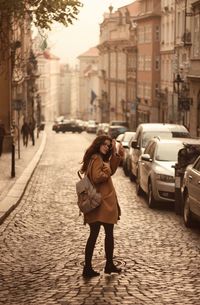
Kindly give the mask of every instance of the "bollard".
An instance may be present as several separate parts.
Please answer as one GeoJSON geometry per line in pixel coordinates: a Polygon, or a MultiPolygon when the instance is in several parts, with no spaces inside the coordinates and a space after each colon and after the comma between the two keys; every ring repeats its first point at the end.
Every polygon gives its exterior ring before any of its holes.
{"type": "Polygon", "coordinates": [[[15,145],[12,140],[12,148],[11,163],[11,177],[14,178],[15,176],[15,145]]]}

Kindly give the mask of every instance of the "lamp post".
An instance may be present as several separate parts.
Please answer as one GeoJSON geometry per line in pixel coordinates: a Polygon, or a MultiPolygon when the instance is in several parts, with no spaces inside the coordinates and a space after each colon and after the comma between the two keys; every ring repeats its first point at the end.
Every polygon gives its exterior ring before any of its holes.
{"type": "Polygon", "coordinates": [[[37,137],[38,139],[39,135],[41,124],[41,98],[40,94],[37,94],[36,98],[37,108],[37,137]]]}
{"type": "Polygon", "coordinates": [[[177,93],[178,99],[178,108],[179,110],[182,114],[182,124],[185,125],[186,125],[186,121],[185,123],[186,117],[186,112],[190,110],[190,104],[192,104],[192,99],[188,97],[189,88],[188,87],[186,82],[181,78],[180,74],[177,74],[177,76],[174,80],[174,92],[177,93]]]}

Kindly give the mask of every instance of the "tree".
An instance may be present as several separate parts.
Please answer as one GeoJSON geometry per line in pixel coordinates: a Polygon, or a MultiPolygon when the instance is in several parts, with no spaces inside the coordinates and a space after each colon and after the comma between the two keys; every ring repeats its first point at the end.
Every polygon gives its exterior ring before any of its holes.
{"type": "Polygon", "coordinates": [[[30,30],[30,26],[32,22],[37,28],[46,30],[50,30],[53,23],[57,22],[67,26],[73,23],[73,21],[77,19],[77,17],[79,10],[82,6],[82,2],[75,0],[0,0],[0,73],[4,68],[3,62],[4,64],[9,56],[13,59],[13,66],[17,67],[18,63],[21,65],[20,51],[18,51],[21,47],[21,43],[18,39],[19,33],[19,29],[25,29],[26,31],[30,30]]]}
{"type": "Polygon", "coordinates": [[[82,5],[81,1],[73,0],[18,0],[0,0],[0,17],[11,17],[14,19],[18,19],[24,18],[28,14],[35,25],[43,29],[50,29],[53,22],[57,22],[61,23],[66,26],[73,23],[73,21],[77,16],[79,12],[79,9],[82,5]]]}

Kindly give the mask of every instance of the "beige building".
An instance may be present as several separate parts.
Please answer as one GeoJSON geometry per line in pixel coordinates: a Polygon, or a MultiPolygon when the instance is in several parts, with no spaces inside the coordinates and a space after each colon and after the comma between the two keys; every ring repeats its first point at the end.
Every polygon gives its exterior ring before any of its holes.
{"type": "Polygon", "coordinates": [[[41,98],[41,115],[44,121],[53,121],[59,114],[60,91],[60,81],[59,83],[60,75],[60,59],[52,54],[49,49],[44,51],[37,54],[38,67],[38,71],[40,76],[37,82],[38,88],[38,92],[41,98]]]}
{"type": "Polygon", "coordinates": [[[70,116],[71,102],[71,80],[72,72],[68,65],[64,64],[66,65],[61,65],[60,69],[60,82],[59,80],[60,88],[60,95],[58,109],[58,114],[61,115],[65,116],[66,118],[70,116]]]}
{"type": "Polygon", "coordinates": [[[80,91],[79,91],[81,87],[80,86],[80,72],[78,68],[76,66],[71,72],[71,90],[70,107],[70,114],[68,118],[76,119],[77,118],[81,118],[80,115],[80,99],[80,91]]]}
{"type": "Polygon", "coordinates": [[[99,50],[95,47],[93,47],[88,50],[82,54],[78,56],[80,64],[80,73],[79,86],[80,84],[79,93],[79,105],[78,109],[77,118],[85,120],[89,120],[93,119],[94,120],[99,121],[99,104],[98,100],[99,92],[99,79],[98,75],[99,63],[99,50]]]}
{"type": "Polygon", "coordinates": [[[125,120],[134,128],[136,120],[135,118],[136,110],[136,43],[134,17],[138,14],[139,1],[135,1],[129,5],[124,6],[113,12],[113,6],[108,7],[110,12],[105,14],[103,22],[100,25],[100,41],[98,47],[100,54],[100,98],[101,120],[103,122],[108,122],[112,120],[125,120]]]}
{"type": "Polygon", "coordinates": [[[176,27],[175,20],[175,0],[161,0],[161,32],[160,43],[161,65],[161,78],[160,87],[158,90],[157,94],[159,101],[159,121],[164,123],[169,122],[175,122],[178,120],[178,116],[177,99],[174,95],[174,88],[173,84],[174,76],[178,68],[177,57],[175,53],[175,31],[176,27]]]}

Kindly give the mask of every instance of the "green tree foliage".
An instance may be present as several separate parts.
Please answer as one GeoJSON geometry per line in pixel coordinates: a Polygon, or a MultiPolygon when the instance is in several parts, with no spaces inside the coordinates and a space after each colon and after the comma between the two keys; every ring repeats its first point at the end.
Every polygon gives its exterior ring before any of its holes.
{"type": "Polygon", "coordinates": [[[24,18],[28,14],[35,25],[36,26],[42,29],[50,29],[53,22],[57,22],[62,24],[65,26],[72,24],[74,19],[76,19],[79,12],[79,8],[82,7],[82,2],[75,0],[0,0],[0,18],[5,17],[5,16],[19,19],[24,18]]]}

